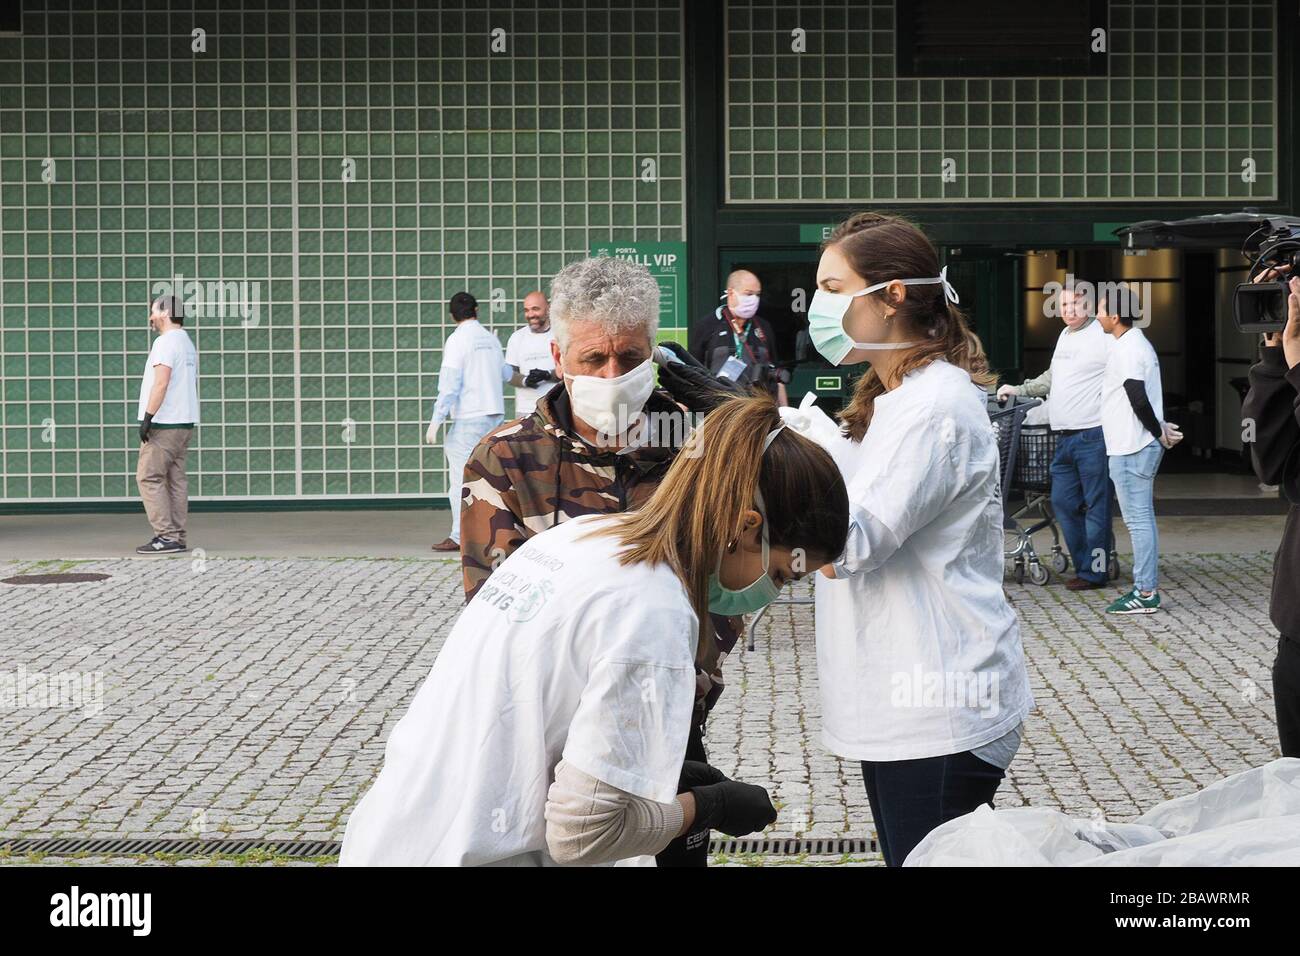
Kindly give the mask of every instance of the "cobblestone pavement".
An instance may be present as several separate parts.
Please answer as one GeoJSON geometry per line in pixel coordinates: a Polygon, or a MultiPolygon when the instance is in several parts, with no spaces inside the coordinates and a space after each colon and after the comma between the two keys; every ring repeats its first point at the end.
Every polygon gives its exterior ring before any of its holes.
{"type": "MultiPolygon", "coordinates": [[[[228,560],[185,558],[79,562],[74,570],[108,573],[108,582],[0,588],[0,680],[26,678],[27,700],[0,699],[0,836],[341,838],[347,814],[381,765],[384,741],[432,663],[460,607],[458,566],[439,560],[228,560]],[[39,699],[48,675],[76,677],[51,702],[39,699]]],[[[1266,613],[1271,555],[1172,555],[1162,566],[1165,613],[1112,619],[1103,613],[1110,591],[1072,594],[1060,586],[1008,585],[1021,620],[1037,706],[997,804],[1050,806],[1075,815],[1128,819],[1157,803],[1277,756],[1269,670],[1277,641],[1266,613]]],[[[709,725],[711,761],[728,774],[769,786],[782,811],[773,835],[869,836],[872,823],[857,767],[828,756],[819,746],[817,682],[810,607],[778,606],[759,630],[757,652],[734,654],[727,667],[729,685],[709,725]]],[[[0,562],[0,577],[58,566],[0,562]]]]}

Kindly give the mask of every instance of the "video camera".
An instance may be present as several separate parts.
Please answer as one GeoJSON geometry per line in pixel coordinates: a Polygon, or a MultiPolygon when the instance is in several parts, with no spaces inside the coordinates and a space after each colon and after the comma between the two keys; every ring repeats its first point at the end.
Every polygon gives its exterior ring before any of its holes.
{"type": "Polygon", "coordinates": [[[1300,276],[1300,224],[1293,222],[1274,223],[1274,229],[1260,240],[1258,254],[1248,274],[1248,281],[1238,284],[1233,295],[1233,318],[1239,331],[1249,333],[1270,333],[1282,331],[1287,321],[1288,282],[1291,276],[1300,276]],[[1288,269],[1280,277],[1261,282],[1249,282],[1265,271],[1279,268],[1288,269]]]}

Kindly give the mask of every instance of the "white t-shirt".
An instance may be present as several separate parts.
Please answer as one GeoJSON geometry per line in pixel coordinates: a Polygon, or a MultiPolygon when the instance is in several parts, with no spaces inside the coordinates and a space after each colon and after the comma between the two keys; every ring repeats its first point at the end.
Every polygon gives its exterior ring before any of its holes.
{"type": "Polygon", "coordinates": [[[1103,382],[1102,426],[1108,456],[1133,454],[1157,439],[1137,418],[1123,383],[1128,379],[1143,381],[1146,394],[1158,421],[1164,422],[1161,378],[1158,358],[1154,349],[1140,328],[1131,328],[1118,338],[1113,340],[1103,382]]]}
{"type": "Polygon", "coordinates": [[[1055,430],[1078,430],[1094,428],[1101,424],[1101,403],[1102,381],[1108,358],[1111,340],[1094,318],[1075,332],[1068,328],[1062,329],[1051,363],[1051,385],[1048,403],[1051,428],[1055,430]]]}
{"type": "Polygon", "coordinates": [[[451,369],[459,370],[460,388],[453,408],[449,410],[451,417],[461,419],[504,414],[503,379],[504,356],[498,338],[476,319],[467,319],[458,323],[451,335],[445,341],[441,368],[444,376],[451,369]]]}
{"type": "Polygon", "coordinates": [[[459,617],[422,687],[388,740],[383,771],[348,820],[340,862],[346,865],[548,865],[543,808],[560,758],[589,775],[642,798],[665,803],[675,800],[694,701],[697,622],[683,585],[666,566],[620,565],[615,556],[619,544],[611,537],[576,539],[612,518],[602,515],[574,518],[531,538],[494,571],[459,617]]]}
{"type": "MultiPolygon", "coordinates": [[[[510,335],[505,352],[506,362],[519,369],[521,375],[526,377],[530,371],[541,368],[553,372],[555,364],[550,348],[554,333],[550,327],[545,332],[535,332],[526,325],[510,335]]],[[[529,415],[534,411],[537,400],[555,383],[549,383],[542,387],[532,388],[517,385],[515,399],[515,418],[529,415]]]]}
{"type": "Polygon", "coordinates": [[[874,415],[857,455],[839,457],[854,469],[846,476],[850,505],[850,532],[845,554],[835,564],[837,580],[816,576],[816,629],[824,744],[833,754],[852,760],[891,761],[953,754],[987,745],[1014,730],[1033,706],[1016,615],[1003,593],[1003,539],[998,446],[986,412],[986,397],[965,371],[939,360],[907,375],[899,387],[876,398],[874,415]]]}
{"type": "Polygon", "coordinates": [[[166,365],[172,370],[163,401],[153,418],[156,424],[199,424],[199,403],[197,389],[197,353],[186,331],[178,328],[157,336],[151,347],[140,389],[137,420],[143,420],[155,378],[155,365],[166,365]]]}

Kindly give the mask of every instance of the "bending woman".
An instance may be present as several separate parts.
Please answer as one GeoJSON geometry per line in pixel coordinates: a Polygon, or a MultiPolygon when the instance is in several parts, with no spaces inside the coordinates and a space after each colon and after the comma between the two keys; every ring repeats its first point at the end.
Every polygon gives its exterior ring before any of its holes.
{"type": "Polygon", "coordinates": [[[917,228],[898,218],[860,212],[837,228],[824,245],[818,269],[818,288],[809,307],[810,337],[832,364],[870,362],[837,426],[814,408],[782,410],[789,421],[817,436],[845,470],[852,518],[846,551],[816,583],[816,624],[824,742],[831,752],[860,763],[885,863],[898,866],[931,828],[991,801],[1020,742],[1020,724],[1032,705],[1016,616],[1002,592],[1003,541],[998,448],[986,411],[988,368],[978,341],[969,331],[932,244],[917,228]]]}
{"type": "Polygon", "coordinates": [[[646,504],[634,513],[577,517],[538,534],[501,564],[462,612],[409,710],[393,730],[380,776],[348,819],[341,864],[482,865],[595,864],[659,852],[676,836],[717,829],[736,837],[774,823],[776,813],[764,789],[729,780],[711,767],[683,762],[694,702],[696,660],[708,669],[715,654],[708,610],[728,615],[754,612],[775,598],[783,584],[839,556],[848,530],[848,502],[842,477],[830,457],[814,443],[783,427],[775,404],[768,398],[734,398],[712,410],[646,504]]]}

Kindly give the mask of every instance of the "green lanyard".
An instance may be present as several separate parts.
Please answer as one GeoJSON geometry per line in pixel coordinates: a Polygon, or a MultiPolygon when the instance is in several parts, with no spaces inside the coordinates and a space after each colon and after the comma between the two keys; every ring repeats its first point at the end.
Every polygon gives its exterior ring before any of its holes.
{"type": "Polygon", "coordinates": [[[736,332],[733,325],[732,329],[735,342],[735,356],[738,360],[742,359],[742,355],[745,348],[745,342],[748,332],[748,321],[745,321],[740,332],[736,332]]]}

